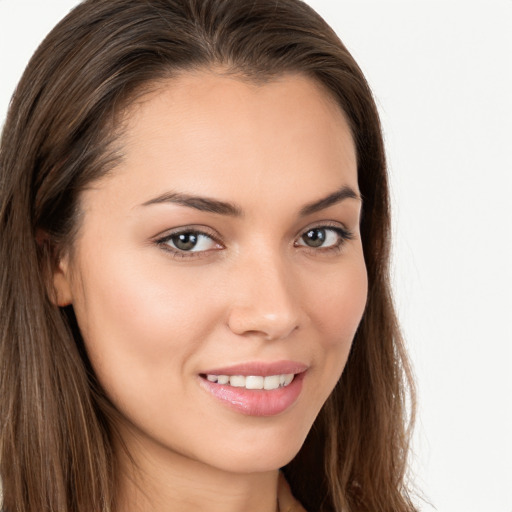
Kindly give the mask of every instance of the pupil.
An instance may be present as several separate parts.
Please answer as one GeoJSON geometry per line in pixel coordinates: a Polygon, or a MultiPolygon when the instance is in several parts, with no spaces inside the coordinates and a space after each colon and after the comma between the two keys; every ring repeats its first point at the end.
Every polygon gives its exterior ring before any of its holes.
{"type": "Polygon", "coordinates": [[[320,229],[316,228],[318,229],[313,229],[307,232],[303,237],[303,239],[306,243],[308,245],[312,247],[317,247],[321,246],[324,242],[326,237],[325,229],[320,229]]]}
{"type": "Polygon", "coordinates": [[[193,249],[197,243],[198,239],[197,235],[192,233],[182,233],[173,238],[173,242],[176,247],[181,250],[187,251],[193,249]]]}

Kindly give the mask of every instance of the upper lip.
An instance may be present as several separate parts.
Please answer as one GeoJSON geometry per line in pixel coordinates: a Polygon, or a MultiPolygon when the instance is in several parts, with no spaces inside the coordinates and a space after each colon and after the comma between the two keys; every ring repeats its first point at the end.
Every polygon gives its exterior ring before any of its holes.
{"type": "Polygon", "coordinates": [[[308,366],[302,363],[294,361],[282,360],[283,361],[267,362],[248,362],[232,365],[225,367],[213,368],[200,373],[206,375],[226,375],[231,376],[235,375],[246,376],[267,376],[287,374],[296,374],[301,373],[307,370],[308,366]]]}

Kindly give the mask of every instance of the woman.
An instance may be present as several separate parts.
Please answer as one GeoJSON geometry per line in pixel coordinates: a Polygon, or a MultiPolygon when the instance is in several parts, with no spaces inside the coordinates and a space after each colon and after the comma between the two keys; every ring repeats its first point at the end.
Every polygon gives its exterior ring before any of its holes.
{"type": "Polygon", "coordinates": [[[405,483],[408,435],[405,404],[412,382],[392,307],[388,278],[389,224],[387,182],[380,126],[372,96],[359,68],[332,30],[308,6],[296,0],[88,0],[79,5],[48,36],[30,62],[12,101],[1,143],[1,411],[2,423],[0,459],[5,511],[70,511],[221,510],[396,511],[414,511],[405,483]]]}

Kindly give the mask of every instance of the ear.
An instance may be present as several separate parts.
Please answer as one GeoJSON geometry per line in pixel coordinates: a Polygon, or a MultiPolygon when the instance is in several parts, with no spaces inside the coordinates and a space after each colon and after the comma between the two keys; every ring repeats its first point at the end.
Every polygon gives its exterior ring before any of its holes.
{"type": "Polygon", "coordinates": [[[36,241],[39,248],[42,252],[42,256],[46,263],[45,268],[45,272],[48,277],[48,294],[51,301],[54,305],[61,307],[67,306],[72,303],[72,296],[70,280],[69,261],[69,256],[67,252],[60,254],[55,248],[55,244],[51,241],[51,237],[43,230],[38,230],[36,234],[36,241]]]}
{"type": "Polygon", "coordinates": [[[62,307],[70,305],[72,302],[72,294],[70,282],[69,265],[68,256],[66,255],[59,259],[53,271],[53,285],[54,291],[52,299],[55,305],[62,307]]]}

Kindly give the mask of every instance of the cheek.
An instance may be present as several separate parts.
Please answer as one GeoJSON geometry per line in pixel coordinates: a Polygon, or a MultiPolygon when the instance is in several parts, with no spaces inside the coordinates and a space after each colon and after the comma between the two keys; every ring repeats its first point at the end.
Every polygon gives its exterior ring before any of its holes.
{"type": "Polygon", "coordinates": [[[353,260],[330,273],[326,273],[323,278],[309,283],[310,299],[315,305],[311,310],[312,322],[320,328],[324,334],[321,338],[326,349],[339,347],[351,343],[361,319],[365,308],[367,297],[367,275],[364,261],[362,257],[353,260]]]}
{"type": "Polygon", "coordinates": [[[346,364],[354,337],[365,309],[368,288],[366,268],[362,257],[353,259],[345,265],[333,270],[332,274],[326,274],[323,279],[310,283],[310,300],[316,305],[310,309],[312,324],[316,326],[319,331],[317,361],[318,379],[323,383],[314,391],[318,401],[323,404],[339,379],[346,364]]]}
{"type": "Polygon", "coordinates": [[[101,265],[95,264],[89,268],[83,268],[81,274],[87,277],[78,289],[77,299],[74,303],[76,315],[83,335],[89,357],[102,385],[114,395],[120,395],[120,390],[149,388],[158,389],[154,384],[159,378],[177,380],[188,370],[194,359],[194,355],[198,347],[206,338],[218,316],[216,302],[206,298],[211,296],[209,290],[197,290],[197,282],[184,274],[165,272],[150,264],[141,265],[129,259],[110,261],[105,257],[101,265]],[[202,319],[198,323],[199,313],[202,319]]]}

